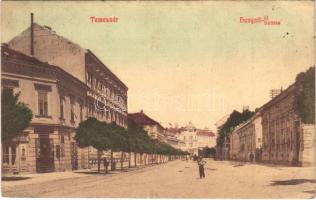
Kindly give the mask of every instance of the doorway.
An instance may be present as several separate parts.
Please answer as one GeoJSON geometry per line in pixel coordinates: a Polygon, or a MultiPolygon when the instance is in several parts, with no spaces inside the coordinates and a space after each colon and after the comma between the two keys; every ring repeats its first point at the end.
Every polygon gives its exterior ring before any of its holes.
{"type": "Polygon", "coordinates": [[[54,171],[54,148],[53,139],[51,139],[49,138],[49,134],[39,134],[39,138],[36,138],[36,171],[40,173],[45,172],[50,172],[54,171]]]}
{"type": "Polygon", "coordinates": [[[71,160],[72,170],[77,170],[78,168],[78,156],[77,147],[75,143],[73,141],[71,144],[71,160]]]}

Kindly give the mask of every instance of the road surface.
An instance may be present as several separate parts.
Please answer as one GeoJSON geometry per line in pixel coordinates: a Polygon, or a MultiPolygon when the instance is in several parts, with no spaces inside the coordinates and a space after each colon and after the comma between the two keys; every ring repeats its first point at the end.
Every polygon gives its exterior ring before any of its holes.
{"type": "Polygon", "coordinates": [[[310,198],[314,196],[315,190],[315,167],[291,167],[237,163],[226,161],[222,161],[206,160],[206,179],[200,179],[198,173],[198,167],[195,161],[174,161],[167,163],[130,171],[126,172],[117,172],[107,175],[96,174],[85,171],[81,173],[69,172],[62,172],[47,174],[37,174],[24,180],[8,181],[2,181],[2,195],[9,197],[123,197],[154,198],[310,198]]]}

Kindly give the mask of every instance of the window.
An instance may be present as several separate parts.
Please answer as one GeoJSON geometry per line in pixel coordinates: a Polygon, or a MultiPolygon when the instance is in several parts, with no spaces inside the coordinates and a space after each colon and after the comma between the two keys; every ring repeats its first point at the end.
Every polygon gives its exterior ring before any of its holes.
{"type": "Polygon", "coordinates": [[[4,164],[9,164],[9,146],[5,145],[4,144],[3,149],[2,156],[3,154],[2,160],[3,164],[6,163],[4,164]]]}
{"type": "Polygon", "coordinates": [[[20,87],[19,86],[19,81],[15,80],[7,79],[1,79],[1,83],[3,88],[1,89],[7,89],[12,91],[13,93],[14,88],[20,87]]]}
{"type": "Polygon", "coordinates": [[[113,119],[114,119],[113,111],[111,111],[111,119],[109,120],[114,121],[113,119]]]}
{"type": "Polygon", "coordinates": [[[60,139],[62,144],[64,143],[64,136],[62,135],[60,139]]]}
{"type": "Polygon", "coordinates": [[[89,105],[89,111],[88,109],[89,116],[93,116],[94,114],[94,105],[95,104],[91,103],[89,105]]]}
{"type": "Polygon", "coordinates": [[[107,108],[106,111],[106,119],[109,119],[109,112],[107,108]]]}
{"type": "Polygon", "coordinates": [[[56,157],[59,161],[60,159],[61,155],[60,157],[61,151],[60,145],[56,145],[56,157]]]}
{"type": "Polygon", "coordinates": [[[60,97],[60,119],[64,119],[64,98],[62,97],[60,97]]]}
{"type": "Polygon", "coordinates": [[[104,110],[101,110],[101,117],[103,120],[104,116],[104,110]]]}
{"type": "Polygon", "coordinates": [[[83,121],[83,108],[82,104],[79,105],[80,111],[80,122],[83,121]]]}
{"type": "Polygon", "coordinates": [[[74,122],[74,102],[72,98],[70,101],[71,107],[71,111],[70,109],[71,113],[71,121],[74,122]]]}
{"type": "Polygon", "coordinates": [[[99,82],[96,78],[95,81],[95,88],[93,89],[98,90],[99,88],[99,82]]]}
{"type": "Polygon", "coordinates": [[[48,93],[45,91],[38,91],[38,107],[39,115],[42,116],[48,116],[48,93]]]}

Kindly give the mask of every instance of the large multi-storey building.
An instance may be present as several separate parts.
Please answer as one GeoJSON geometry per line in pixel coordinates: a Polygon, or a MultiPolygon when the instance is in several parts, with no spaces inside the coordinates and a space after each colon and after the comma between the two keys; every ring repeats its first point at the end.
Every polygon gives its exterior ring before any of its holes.
{"type": "Polygon", "coordinates": [[[112,73],[102,61],[89,50],[83,48],[71,41],[59,35],[48,26],[42,26],[32,22],[31,26],[8,42],[9,47],[28,55],[33,56],[42,61],[54,65],[58,66],[75,77],[82,82],[86,84],[89,88],[87,92],[88,99],[87,97],[88,116],[95,117],[101,121],[114,122],[120,126],[127,127],[127,87],[116,75],[112,73]]]}
{"type": "Polygon", "coordinates": [[[75,129],[81,121],[86,118],[86,92],[89,88],[83,83],[70,74],[57,66],[50,65],[40,61],[35,58],[16,51],[2,45],[1,64],[2,68],[1,77],[2,89],[7,89],[11,90],[15,93],[20,93],[19,97],[19,101],[24,103],[32,110],[33,116],[30,126],[17,137],[9,141],[2,141],[2,168],[4,173],[9,172],[38,172],[59,171],[72,170],[86,167],[87,163],[85,158],[87,152],[83,149],[78,148],[73,138],[75,134],[75,129]]]}
{"type": "Polygon", "coordinates": [[[78,45],[59,35],[48,26],[41,26],[32,22],[30,27],[7,43],[2,54],[2,67],[2,87],[15,86],[21,93],[21,101],[29,105],[35,115],[30,127],[25,132],[28,137],[20,137],[3,145],[3,163],[4,169],[33,172],[50,171],[62,171],[70,169],[85,168],[89,165],[88,159],[95,157],[93,149],[89,148],[82,149],[78,148],[73,138],[76,128],[80,121],[90,117],[94,117],[102,121],[113,122],[123,127],[127,127],[127,86],[116,76],[90,50],[82,48],[78,45]],[[25,145],[16,145],[15,140],[21,140],[25,141],[25,145]],[[21,154],[23,162],[18,159],[21,154]]]}
{"type": "Polygon", "coordinates": [[[310,165],[315,163],[315,128],[314,124],[307,124],[303,123],[301,118],[298,113],[296,106],[296,95],[297,97],[299,87],[297,83],[294,83],[285,90],[281,92],[268,102],[258,109],[254,116],[246,122],[237,127],[231,134],[229,137],[230,146],[229,150],[231,159],[246,161],[250,161],[250,154],[252,153],[257,161],[301,166],[304,165],[310,165]]]}
{"type": "Polygon", "coordinates": [[[298,84],[294,83],[271,100],[260,108],[262,115],[262,126],[263,144],[262,161],[295,165],[307,165],[315,163],[315,126],[312,124],[304,124],[295,107],[295,100],[298,89],[298,84]]]}

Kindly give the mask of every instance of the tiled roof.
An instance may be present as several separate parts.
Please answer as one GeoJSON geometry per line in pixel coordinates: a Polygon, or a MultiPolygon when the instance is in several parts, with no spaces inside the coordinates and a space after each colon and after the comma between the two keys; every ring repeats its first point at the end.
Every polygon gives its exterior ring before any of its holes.
{"type": "Polygon", "coordinates": [[[6,44],[2,44],[1,47],[1,56],[2,62],[5,61],[6,58],[12,59],[20,61],[24,63],[27,63],[49,69],[53,69],[60,74],[67,77],[68,79],[73,81],[88,89],[88,87],[82,82],[75,77],[70,74],[61,68],[57,66],[46,63],[48,62],[43,62],[32,56],[27,55],[18,51],[12,49],[8,47],[7,46],[6,44]]]}
{"type": "Polygon", "coordinates": [[[215,135],[212,131],[208,130],[198,130],[197,133],[197,135],[204,136],[214,137],[215,135]]]}
{"type": "Polygon", "coordinates": [[[133,122],[135,124],[143,126],[144,125],[157,125],[161,127],[162,129],[163,127],[158,122],[152,119],[144,113],[141,111],[142,112],[134,113],[129,113],[127,117],[128,117],[128,120],[133,122]]]}

